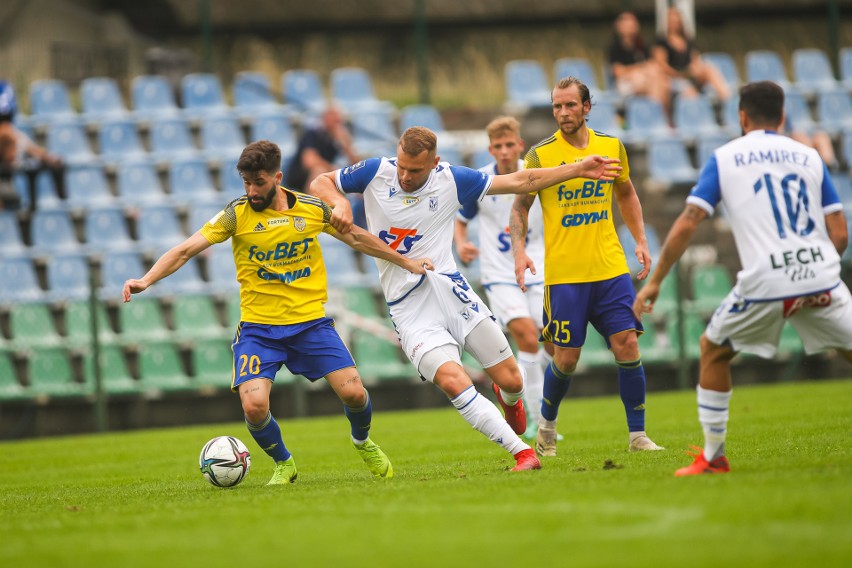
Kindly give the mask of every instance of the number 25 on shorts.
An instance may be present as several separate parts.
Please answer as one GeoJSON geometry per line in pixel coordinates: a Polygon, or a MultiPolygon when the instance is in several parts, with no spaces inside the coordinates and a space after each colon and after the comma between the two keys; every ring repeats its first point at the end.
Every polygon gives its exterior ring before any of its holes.
{"type": "Polygon", "coordinates": [[[571,335],[569,328],[570,321],[551,320],[550,325],[553,335],[553,340],[557,343],[566,344],[570,341],[571,335]]]}

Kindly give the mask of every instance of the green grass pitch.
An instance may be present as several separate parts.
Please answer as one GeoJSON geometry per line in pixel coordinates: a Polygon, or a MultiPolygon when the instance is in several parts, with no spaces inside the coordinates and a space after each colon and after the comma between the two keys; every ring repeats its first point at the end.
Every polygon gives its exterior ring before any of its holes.
{"type": "Polygon", "coordinates": [[[343,416],[287,421],[281,427],[300,468],[299,483],[288,487],[264,488],[273,466],[240,423],[149,431],[0,443],[0,566],[170,567],[327,566],[433,567],[680,566],[849,566],[852,560],[852,380],[734,388],[728,445],[732,474],[676,479],[671,472],[690,461],[682,451],[702,441],[693,392],[650,393],[648,409],[649,432],[667,451],[643,454],[628,454],[623,412],[619,398],[568,399],[562,404],[560,456],[545,460],[541,472],[509,473],[512,459],[469,427],[452,409],[375,413],[372,435],[393,460],[396,476],[390,483],[372,479],[348,443],[348,424],[343,416]],[[202,479],[197,467],[198,452],[207,439],[225,433],[242,439],[252,452],[253,468],[244,482],[234,489],[217,489],[202,479]]]}

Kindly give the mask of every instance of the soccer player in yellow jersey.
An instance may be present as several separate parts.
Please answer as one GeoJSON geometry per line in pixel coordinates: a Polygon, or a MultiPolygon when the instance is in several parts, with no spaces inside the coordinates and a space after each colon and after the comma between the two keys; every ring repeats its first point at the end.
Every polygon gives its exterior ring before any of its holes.
{"type": "MultiPolygon", "coordinates": [[[[621,173],[612,181],[575,178],[538,192],[543,213],[545,248],[545,285],[542,339],[555,345],[554,359],[545,372],[541,419],[536,440],[536,451],[543,456],[556,456],[556,423],[559,404],[567,392],[585,340],[589,322],[603,336],[614,355],[618,370],[619,386],[627,417],[630,451],[661,450],[645,433],[645,377],[638,346],[638,336],[644,328],[631,309],[635,295],[624,253],[617,236],[612,217],[612,201],[614,196],[626,224],[637,243],[635,253],[643,268],[636,277],[645,279],[651,266],[640,203],[630,177],[626,152],[621,140],[587,128],[586,117],[592,109],[589,88],[575,77],[560,79],[552,92],[552,112],[559,126],[555,134],[531,148],[525,158],[525,168],[543,168],[579,161],[591,154],[620,159],[621,173]]],[[[517,282],[523,289],[526,269],[535,274],[536,268],[525,250],[529,211],[536,194],[518,195],[513,206],[510,227],[517,282]]]]}
{"type": "Polygon", "coordinates": [[[370,397],[362,383],[351,355],[324,311],[327,294],[326,271],[318,239],[319,233],[326,232],[359,251],[391,262],[407,270],[422,274],[433,265],[428,258],[409,259],[393,250],[376,237],[356,226],[346,233],[339,233],[330,225],[331,208],[319,199],[281,187],[281,155],[279,147],[268,141],[259,141],[246,146],[236,165],[244,182],[246,195],[234,200],[197,232],[161,256],[142,278],[126,280],[123,290],[124,302],[176,271],[191,258],[214,244],[230,238],[240,286],[241,318],[233,344],[232,390],[239,393],[248,429],[258,444],[277,463],[269,485],[285,485],[296,481],[297,473],[294,459],[284,444],[279,426],[270,413],[270,394],[274,377],[282,365],[312,381],[324,377],[344,404],[344,411],[350,423],[353,446],[376,477],[389,478],[393,476],[392,465],[382,450],[368,437],[372,413],[370,397]]]}

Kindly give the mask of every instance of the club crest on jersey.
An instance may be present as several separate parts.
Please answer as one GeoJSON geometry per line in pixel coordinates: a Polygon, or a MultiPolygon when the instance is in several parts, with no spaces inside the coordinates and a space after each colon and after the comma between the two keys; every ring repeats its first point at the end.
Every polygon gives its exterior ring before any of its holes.
{"type": "Polygon", "coordinates": [[[306,226],[306,222],[304,218],[302,217],[294,217],[293,219],[295,231],[303,232],[306,226]]]}
{"type": "Polygon", "coordinates": [[[430,197],[429,200],[429,210],[432,211],[436,211],[438,206],[438,201],[437,197],[430,197]]]}
{"type": "Polygon", "coordinates": [[[264,223],[258,222],[256,226],[254,227],[253,231],[256,232],[261,232],[266,230],[266,229],[263,224],[264,223]]]}
{"type": "Polygon", "coordinates": [[[417,197],[411,196],[407,196],[402,199],[403,206],[409,206],[417,204],[419,202],[419,198],[417,197]]]}

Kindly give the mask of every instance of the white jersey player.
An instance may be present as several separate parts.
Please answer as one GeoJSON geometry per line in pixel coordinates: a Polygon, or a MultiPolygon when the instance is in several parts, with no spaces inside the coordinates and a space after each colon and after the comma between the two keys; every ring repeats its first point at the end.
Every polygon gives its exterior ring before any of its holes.
{"type": "Polygon", "coordinates": [[[515,471],[541,468],[536,453],[517,436],[527,428],[523,401],[523,378],[506,339],[490,312],[459,272],[452,254],[453,220],[462,201],[480,200],[488,194],[534,192],[567,179],[580,176],[610,179],[618,172],[617,161],[594,156],[579,163],[503,176],[494,176],[441,162],[437,154],[435,134],[424,127],[411,127],[401,137],[396,158],[373,158],[319,177],[311,185],[311,192],[334,206],[331,225],[344,232],[351,226],[351,209],[344,193],[363,193],[369,231],[386,242],[399,253],[419,257],[427,251],[435,269],[426,275],[413,277],[385,263],[378,263],[382,288],[403,349],[421,376],[443,390],[469,424],[512,454],[516,461],[515,471]],[[465,349],[476,358],[499,388],[498,399],[505,413],[505,421],[492,403],[477,392],[461,364],[461,349],[465,349]]]}
{"type": "Polygon", "coordinates": [[[801,337],[807,354],[834,348],[852,363],[852,296],[840,277],[840,256],[847,246],[848,235],[842,207],[827,169],[815,150],[776,133],[783,126],[784,91],[776,84],[766,81],[747,84],[740,90],[739,117],[745,135],[717,149],[704,167],[682,213],[673,226],[660,253],[659,265],[637,297],[634,307],[638,315],[651,310],[659,292],[659,285],[672,265],[681,256],[700,221],[712,214],[717,204],[725,204],[742,267],[734,288],[715,312],[701,340],[701,370],[698,389],[699,418],[704,431],[705,445],[692,464],[674,472],[679,476],[706,473],[723,473],[731,470],[724,451],[731,390],[730,360],[741,350],[767,358],[774,356],[784,323],[789,320],[801,337]]]}
{"type": "MultiPolygon", "coordinates": [[[[526,276],[527,291],[522,291],[516,280],[514,259],[509,228],[511,210],[515,199],[513,195],[488,195],[483,200],[465,202],[456,217],[454,241],[459,258],[467,264],[477,257],[480,262],[480,281],[486,293],[488,303],[502,328],[509,332],[518,348],[517,358],[525,376],[525,397],[528,425],[524,438],[535,439],[539,420],[545,367],[550,364],[551,356],[546,349],[540,349],[539,334],[542,327],[544,280],[544,249],[543,222],[540,202],[536,200],[530,210],[526,251],[539,268],[538,273],[526,276]],[[479,248],[468,239],[468,222],[478,218],[479,248]]],[[[478,170],[490,175],[507,174],[523,169],[523,162],[520,158],[524,150],[524,142],[520,135],[520,124],[514,117],[502,116],[491,121],[485,129],[489,139],[489,151],[496,161],[478,170]]],[[[546,348],[553,349],[548,342],[546,348]]]]}

